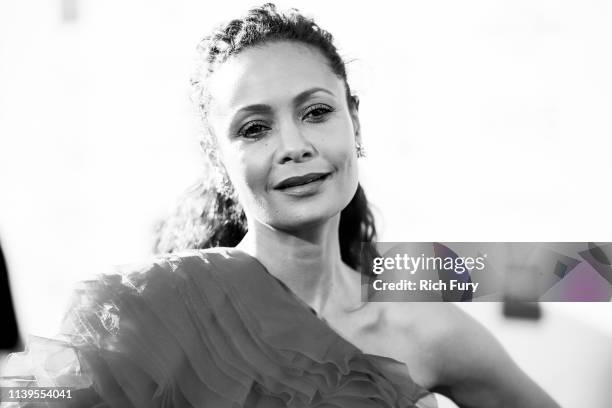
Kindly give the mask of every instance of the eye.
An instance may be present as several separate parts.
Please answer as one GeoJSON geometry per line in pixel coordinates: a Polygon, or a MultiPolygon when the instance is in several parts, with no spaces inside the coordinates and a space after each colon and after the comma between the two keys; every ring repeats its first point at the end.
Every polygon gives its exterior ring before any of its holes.
{"type": "Polygon", "coordinates": [[[319,103],[320,104],[315,104],[308,107],[303,111],[302,115],[302,119],[307,121],[316,123],[324,121],[330,113],[334,111],[332,107],[328,105],[319,103]]]}
{"type": "Polygon", "coordinates": [[[247,123],[240,128],[237,133],[239,137],[242,137],[248,139],[257,139],[263,137],[270,128],[265,121],[258,120],[254,120],[256,121],[251,121],[247,123]]]}

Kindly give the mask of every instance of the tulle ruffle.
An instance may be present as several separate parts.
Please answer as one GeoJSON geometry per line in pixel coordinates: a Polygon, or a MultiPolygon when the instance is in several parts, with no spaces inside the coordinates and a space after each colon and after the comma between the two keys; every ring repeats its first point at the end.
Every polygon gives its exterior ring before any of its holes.
{"type": "Polygon", "coordinates": [[[80,284],[64,324],[62,341],[32,338],[27,352],[11,356],[5,367],[4,378],[29,379],[42,386],[71,386],[79,390],[81,402],[71,401],[72,406],[111,407],[190,407],[235,408],[370,407],[416,408],[435,407],[434,397],[411,379],[405,365],[392,359],[363,353],[333,330],[251,257],[235,249],[217,249],[165,256],[141,267],[130,267],[80,284]]]}

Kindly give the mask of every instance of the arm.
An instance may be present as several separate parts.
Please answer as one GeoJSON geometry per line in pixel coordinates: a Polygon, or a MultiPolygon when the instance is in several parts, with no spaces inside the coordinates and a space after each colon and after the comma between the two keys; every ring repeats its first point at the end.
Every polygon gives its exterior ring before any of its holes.
{"type": "Polygon", "coordinates": [[[460,407],[471,408],[497,407],[501,408],[526,407],[556,408],[560,406],[520,369],[490,332],[472,318],[452,304],[439,304],[435,309],[435,316],[429,314],[429,324],[425,320],[422,340],[427,341],[432,350],[433,366],[438,385],[432,390],[447,396],[456,402],[460,407]]]}

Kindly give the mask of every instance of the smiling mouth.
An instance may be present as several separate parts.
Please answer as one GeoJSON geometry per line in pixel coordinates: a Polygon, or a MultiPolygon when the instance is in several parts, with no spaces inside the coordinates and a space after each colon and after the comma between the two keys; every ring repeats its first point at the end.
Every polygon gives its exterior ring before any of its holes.
{"type": "Polygon", "coordinates": [[[309,173],[303,176],[291,177],[286,179],[277,184],[273,189],[281,190],[285,189],[304,185],[327,178],[331,173],[309,173]]]}

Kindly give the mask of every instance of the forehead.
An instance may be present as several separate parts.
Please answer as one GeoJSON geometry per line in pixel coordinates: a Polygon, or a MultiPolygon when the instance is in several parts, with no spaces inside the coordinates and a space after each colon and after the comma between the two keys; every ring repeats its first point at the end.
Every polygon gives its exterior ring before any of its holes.
{"type": "Polygon", "coordinates": [[[315,87],[322,87],[339,96],[343,96],[344,88],[344,83],[332,70],[325,56],[316,48],[297,42],[276,42],[246,49],[238,54],[231,57],[214,72],[209,79],[209,88],[213,111],[227,109],[251,104],[272,103],[291,98],[307,89],[315,87]]]}

